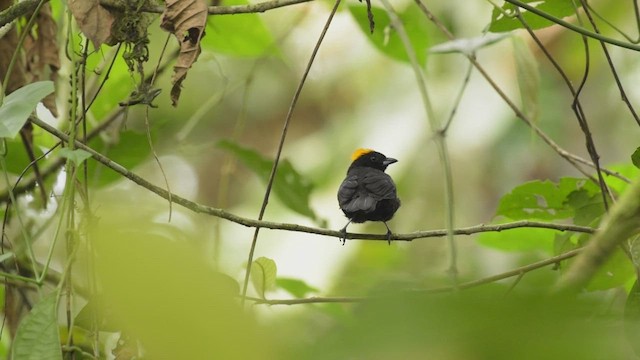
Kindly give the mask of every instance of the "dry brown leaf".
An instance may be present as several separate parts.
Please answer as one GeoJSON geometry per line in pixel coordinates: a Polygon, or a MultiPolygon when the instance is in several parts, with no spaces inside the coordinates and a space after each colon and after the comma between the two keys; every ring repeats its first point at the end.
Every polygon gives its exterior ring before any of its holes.
{"type": "MultiPolygon", "coordinates": [[[[18,34],[14,25],[8,32],[7,34],[0,38],[0,54],[4,54],[0,58],[0,81],[4,81],[10,61],[16,49],[18,42],[18,34]]],[[[5,94],[8,94],[26,84],[26,80],[24,66],[24,57],[21,52],[13,67],[12,72],[7,84],[3,84],[5,94]]],[[[14,3],[10,0],[0,0],[0,10],[4,10],[14,3]]]]}
{"type": "Polygon", "coordinates": [[[180,52],[174,70],[172,81],[171,98],[173,106],[177,106],[181,91],[181,85],[185,78],[189,69],[197,59],[201,51],[200,42],[203,36],[208,14],[207,9],[207,4],[205,0],[166,0],[166,8],[162,16],[162,20],[161,27],[167,31],[173,33],[177,38],[180,43],[180,52]]]}
{"type": "Polygon", "coordinates": [[[111,37],[111,30],[114,19],[113,15],[107,10],[100,5],[99,0],[69,0],[68,5],[71,12],[83,33],[93,44],[96,49],[103,43],[108,43],[111,37]]]}
{"type": "MultiPolygon", "coordinates": [[[[59,54],[59,50],[56,39],[57,30],[57,26],[51,15],[51,8],[49,4],[44,4],[37,16],[34,31],[25,38],[24,48],[26,55],[26,72],[30,82],[33,82],[45,79],[49,79],[55,82],[57,77],[57,72],[60,67],[59,54]]],[[[55,93],[46,96],[43,101],[44,105],[50,110],[53,115],[57,117],[57,108],[55,102],[55,93]]]]}

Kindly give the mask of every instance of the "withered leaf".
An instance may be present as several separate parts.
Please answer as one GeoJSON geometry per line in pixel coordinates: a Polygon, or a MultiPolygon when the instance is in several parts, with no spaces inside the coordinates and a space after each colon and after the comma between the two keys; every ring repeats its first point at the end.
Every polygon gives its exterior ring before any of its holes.
{"type": "MultiPolygon", "coordinates": [[[[0,37],[0,54],[4,54],[0,58],[0,81],[3,81],[6,75],[9,64],[18,44],[18,34],[15,26],[13,26],[4,36],[0,37]]],[[[5,88],[4,90],[6,94],[8,94],[26,84],[26,81],[24,65],[24,57],[20,53],[15,62],[9,79],[7,84],[4,84],[5,88]]],[[[0,10],[4,10],[13,4],[13,2],[9,0],[0,0],[0,10]]]]}
{"type": "MultiPolygon", "coordinates": [[[[44,4],[37,16],[35,29],[38,32],[29,34],[25,39],[24,47],[26,55],[26,71],[30,81],[33,82],[48,79],[55,82],[60,64],[58,52],[59,50],[56,39],[57,30],[57,26],[51,14],[51,8],[49,4],[44,4]]],[[[55,102],[55,93],[47,96],[43,101],[44,105],[50,110],[53,115],[57,117],[57,108],[55,102]]]]}
{"type": "Polygon", "coordinates": [[[107,43],[111,36],[111,30],[114,19],[113,15],[107,10],[100,5],[99,0],[69,0],[68,5],[73,16],[84,34],[93,44],[96,49],[103,43],[107,43]]]}
{"type": "Polygon", "coordinates": [[[181,91],[181,85],[185,78],[189,69],[197,59],[201,51],[200,42],[203,36],[207,18],[207,4],[205,0],[166,0],[166,8],[162,16],[162,20],[161,27],[167,31],[175,35],[180,44],[180,52],[174,70],[172,81],[171,98],[173,106],[177,106],[181,91]]]}
{"type": "MultiPolygon", "coordinates": [[[[4,54],[0,58],[0,76],[3,80],[6,75],[10,61],[15,51],[18,41],[18,37],[15,27],[0,39],[0,54],[4,54]]],[[[26,82],[24,63],[24,57],[19,54],[18,58],[13,67],[10,77],[6,86],[5,91],[7,94],[23,86],[26,82]]]]}

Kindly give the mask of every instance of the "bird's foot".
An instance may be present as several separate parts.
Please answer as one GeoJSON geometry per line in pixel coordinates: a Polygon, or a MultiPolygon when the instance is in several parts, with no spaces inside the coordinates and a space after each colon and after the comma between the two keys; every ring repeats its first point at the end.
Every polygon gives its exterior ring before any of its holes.
{"type": "Polygon", "coordinates": [[[389,245],[391,245],[391,241],[392,233],[389,227],[386,222],[383,222],[387,230],[386,237],[389,245]]]}
{"type": "Polygon", "coordinates": [[[341,234],[340,238],[339,236],[339,241],[341,241],[343,246],[345,245],[346,241],[347,234],[346,230],[346,226],[340,230],[339,231],[341,234]]]}

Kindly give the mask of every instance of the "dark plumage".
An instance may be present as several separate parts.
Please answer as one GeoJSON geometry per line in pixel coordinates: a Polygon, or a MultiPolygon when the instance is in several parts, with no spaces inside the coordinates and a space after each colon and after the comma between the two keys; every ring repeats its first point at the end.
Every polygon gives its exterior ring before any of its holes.
{"type": "Polygon", "coordinates": [[[346,238],[346,229],[351,222],[360,223],[367,221],[380,221],[384,223],[387,229],[387,238],[390,244],[391,231],[386,222],[392,218],[400,205],[400,201],[397,196],[395,184],[389,175],[384,172],[388,165],[395,163],[397,159],[389,158],[382,154],[369,149],[358,149],[352,156],[353,161],[347,172],[347,176],[340,186],[338,193],[338,200],[340,207],[349,221],[341,231],[344,233],[343,244],[346,238]]]}

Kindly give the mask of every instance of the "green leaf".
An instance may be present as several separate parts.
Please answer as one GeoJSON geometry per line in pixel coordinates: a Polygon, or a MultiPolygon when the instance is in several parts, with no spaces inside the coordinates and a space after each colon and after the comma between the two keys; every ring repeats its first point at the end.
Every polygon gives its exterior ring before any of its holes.
{"type": "MultiPolygon", "coordinates": [[[[524,28],[521,22],[515,17],[516,11],[516,6],[509,3],[505,2],[501,8],[494,7],[492,14],[492,18],[489,31],[494,32],[504,32],[516,29],[524,28]]],[[[523,3],[537,3],[533,7],[557,18],[561,19],[575,14],[575,10],[573,5],[572,0],[524,0],[523,3]]],[[[555,23],[528,11],[524,9],[520,9],[522,16],[529,27],[534,30],[554,25],[555,23]]]]}
{"type": "Polygon", "coordinates": [[[46,96],[54,91],[54,86],[52,81],[42,81],[29,84],[14,91],[6,97],[0,107],[0,138],[14,138],[27,121],[31,113],[35,110],[38,103],[46,96]]]}
{"type": "MultiPolygon", "coordinates": [[[[225,53],[230,55],[255,57],[270,54],[278,54],[278,49],[271,34],[266,27],[258,14],[243,14],[239,16],[209,16],[207,21],[206,34],[202,39],[201,43],[204,49],[217,52],[225,53]]],[[[224,6],[237,5],[246,5],[250,3],[245,0],[229,0],[224,2],[224,6]]]]}
{"type": "Polygon", "coordinates": [[[626,300],[624,311],[624,323],[625,333],[628,341],[627,342],[633,349],[637,357],[640,356],[640,285],[637,280],[636,280],[626,300]]]}
{"type": "Polygon", "coordinates": [[[0,254],[0,263],[1,263],[15,256],[13,252],[6,252],[2,254],[0,254]]]}
{"type": "Polygon", "coordinates": [[[80,165],[81,163],[92,156],[89,152],[85,151],[86,150],[78,149],[72,150],[68,148],[62,148],[59,153],[62,157],[66,158],[73,162],[76,166],[80,165]]]}
{"type": "MultiPolygon", "coordinates": [[[[614,165],[607,167],[611,170],[631,180],[632,181],[640,175],[640,170],[632,164],[625,163],[627,164],[614,165]]],[[[626,182],[613,176],[606,176],[605,179],[607,185],[619,195],[623,193],[630,184],[626,182]]]]}
{"type": "MultiPolygon", "coordinates": [[[[403,44],[395,29],[391,25],[390,18],[386,10],[378,7],[372,6],[371,10],[375,20],[375,29],[372,35],[370,29],[366,6],[359,4],[352,4],[347,7],[354,18],[365,36],[372,42],[375,47],[386,55],[394,59],[409,63],[410,61],[403,44]]],[[[419,63],[423,66],[426,62],[428,45],[429,44],[428,23],[423,15],[418,9],[413,6],[409,6],[404,11],[397,13],[400,19],[412,45],[419,63]]]]}
{"type": "MultiPolygon", "coordinates": [[[[309,204],[309,199],[313,186],[310,181],[297,172],[289,161],[282,159],[279,164],[275,179],[273,185],[273,191],[283,204],[293,211],[310,218],[316,220],[316,216],[309,204]]],[[[257,175],[266,183],[269,178],[274,161],[265,158],[255,151],[251,149],[245,148],[235,143],[224,140],[217,143],[217,147],[229,151],[237,157],[243,164],[257,175]]]]}
{"type": "Polygon", "coordinates": [[[128,99],[132,91],[136,90],[135,82],[140,81],[139,79],[133,80],[132,75],[135,79],[135,75],[130,74],[123,56],[116,56],[115,60],[109,62],[111,70],[107,71],[108,67],[105,67],[105,54],[101,51],[94,53],[87,58],[87,69],[96,69],[97,74],[95,80],[98,83],[104,82],[108,80],[109,90],[100,92],[93,102],[89,111],[91,115],[98,119],[103,119],[119,107],[119,102],[128,99]]]}
{"type": "Polygon", "coordinates": [[[277,269],[275,261],[265,257],[261,257],[253,261],[251,272],[251,279],[254,286],[259,295],[264,299],[266,291],[273,289],[276,284],[276,279],[277,269]]]}
{"type": "Polygon", "coordinates": [[[62,354],[61,350],[57,319],[57,293],[55,292],[47,295],[40,300],[25,317],[19,325],[13,345],[13,358],[24,360],[62,360],[62,354]]]}
{"type": "Polygon", "coordinates": [[[298,298],[302,298],[311,293],[316,293],[320,291],[318,289],[309,285],[304,281],[299,279],[291,278],[276,278],[276,286],[288,292],[294,296],[298,298]]]}
{"type": "Polygon", "coordinates": [[[477,239],[479,243],[485,246],[505,251],[520,251],[524,252],[537,250],[541,250],[551,254],[554,249],[556,231],[550,229],[536,228],[518,228],[507,231],[497,232],[485,232],[480,234],[477,239]]]}
{"type": "Polygon", "coordinates": [[[547,180],[543,181],[538,180],[525,183],[514,188],[510,193],[503,196],[500,201],[496,215],[504,216],[514,220],[538,219],[545,220],[552,220],[571,218],[575,213],[574,209],[566,203],[567,198],[570,193],[576,190],[584,189],[588,190],[590,194],[595,193],[599,190],[595,185],[585,179],[573,178],[561,178],[557,184],[547,180]]]}
{"type": "Polygon", "coordinates": [[[521,37],[514,36],[512,39],[516,67],[516,71],[523,109],[527,116],[535,122],[539,112],[539,102],[540,80],[539,72],[537,62],[534,56],[528,46],[521,37]]]}
{"type": "Polygon", "coordinates": [[[488,33],[481,36],[470,38],[457,39],[436,45],[429,49],[430,53],[444,54],[451,53],[460,53],[470,55],[474,53],[478,50],[498,42],[505,38],[511,36],[508,34],[498,34],[488,33]]]}
{"type": "Polygon", "coordinates": [[[622,286],[631,280],[636,274],[633,265],[627,256],[620,250],[616,250],[598,270],[586,288],[587,290],[592,291],[606,290],[622,286]]]}
{"type": "MultiPolygon", "coordinates": [[[[31,162],[27,153],[25,146],[20,137],[17,137],[12,139],[8,139],[5,141],[7,154],[6,170],[11,173],[16,174],[20,174],[31,162]]],[[[33,150],[37,151],[36,149],[33,150]]]]}
{"type": "Polygon", "coordinates": [[[572,191],[567,197],[566,204],[575,210],[573,220],[574,224],[588,226],[599,222],[602,216],[605,212],[602,196],[598,193],[591,193],[585,189],[572,191]]]}
{"type": "Polygon", "coordinates": [[[640,169],[640,147],[638,147],[631,156],[631,158],[633,165],[640,169]]]}
{"type": "MultiPolygon", "coordinates": [[[[108,157],[112,160],[128,169],[131,169],[140,164],[147,159],[150,153],[150,149],[146,134],[129,131],[124,131],[119,133],[117,143],[113,144],[106,143],[102,137],[96,137],[89,145],[94,149],[108,157]]],[[[87,163],[91,184],[95,186],[105,186],[113,182],[122,178],[119,174],[105,167],[97,161],[93,161],[87,163]]]]}

